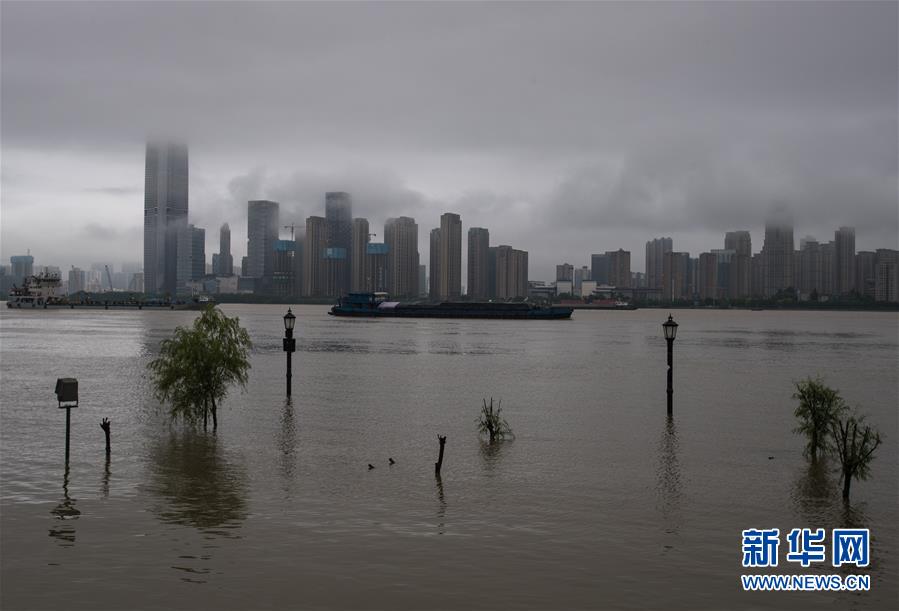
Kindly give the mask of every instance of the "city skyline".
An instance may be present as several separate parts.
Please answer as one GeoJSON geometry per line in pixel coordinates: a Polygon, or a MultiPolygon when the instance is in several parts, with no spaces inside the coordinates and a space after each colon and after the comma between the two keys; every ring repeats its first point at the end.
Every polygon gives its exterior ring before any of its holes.
{"type": "Polygon", "coordinates": [[[354,214],[379,227],[391,216],[417,219],[420,246],[446,210],[461,215],[466,226],[489,227],[493,241],[529,249],[531,276],[549,279],[559,259],[589,265],[580,254],[629,249],[635,270],[643,267],[642,243],[654,236],[672,236],[683,250],[698,253],[718,244],[722,232],[748,228],[754,244],[763,243],[763,220],[772,206],[784,202],[792,208],[798,232],[826,240],[837,226],[855,226],[857,250],[894,247],[899,228],[897,209],[897,6],[893,3],[667,3],[486,6],[440,5],[333,6],[310,4],[271,5],[266,12],[242,5],[163,4],[4,4],[2,28],[3,185],[2,261],[30,250],[44,263],[85,265],[103,259],[138,261],[143,219],[134,210],[142,194],[143,145],[148,133],[176,137],[191,146],[190,222],[207,229],[205,251],[216,253],[215,228],[230,223],[235,261],[244,254],[247,200],[279,201],[285,225],[317,213],[322,192],[345,191],[354,194],[354,214]],[[250,48],[232,46],[237,25],[279,33],[250,48]],[[350,46],[335,45],[324,25],[337,24],[352,35],[350,46]],[[169,47],[159,48],[156,32],[174,21],[169,47]],[[439,44],[427,34],[437,27],[444,33],[439,44]],[[544,40],[544,51],[536,54],[529,41],[544,40]],[[64,76],[75,71],[84,78],[76,82],[64,76]],[[121,32],[114,42],[102,33],[121,32]],[[37,27],[47,36],[28,36],[37,27]]]}

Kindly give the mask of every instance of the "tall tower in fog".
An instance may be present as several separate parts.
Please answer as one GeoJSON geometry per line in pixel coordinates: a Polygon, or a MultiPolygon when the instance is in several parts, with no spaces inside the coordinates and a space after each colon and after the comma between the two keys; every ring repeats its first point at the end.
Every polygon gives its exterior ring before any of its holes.
{"type": "Polygon", "coordinates": [[[440,280],[439,289],[441,299],[454,299],[458,300],[461,295],[461,257],[462,227],[460,215],[452,213],[444,213],[441,218],[439,249],[440,280]]]}
{"type": "Polygon", "coordinates": [[[218,275],[229,276],[233,275],[233,258],[231,254],[230,242],[231,236],[230,227],[228,223],[224,223],[220,229],[220,243],[218,263],[219,268],[212,271],[218,275]]]}
{"type": "Polygon", "coordinates": [[[487,228],[471,227],[468,233],[468,254],[467,293],[470,298],[481,300],[485,300],[490,297],[489,292],[489,232],[487,228]]]}
{"type": "Polygon", "coordinates": [[[855,287],[855,229],[851,227],[841,227],[835,232],[834,243],[834,294],[841,295],[850,293],[855,287]]]}
{"type": "Polygon", "coordinates": [[[248,201],[248,242],[247,247],[248,265],[247,276],[261,278],[271,278],[274,271],[274,263],[275,243],[278,239],[279,233],[279,203],[266,200],[248,201]]]}
{"type": "Polygon", "coordinates": [[[786,208],[778,208],[770,215],[766,222],[764,243],[762,249],[763,281],[763,295],[770,298],[776,295],[778,291],[790,288],[795,288],[793,269],[794,247],[793,219],[786,208]]]}
{"type": "Polygon", "coordinates": [[[177,279],[177,249],[179,228],[187,225],[188,211],[188,150],[186,145],[175,143],[151,142],[146,145],[144,220],[144,271],[145,293],[175,295],[177,279]]]}
{"type": "Polygon", "coordinates": [[[334,296],[339,296],[347,293],[351,285],[351,264],[353,240],[352,200],[349,193],[343,192],[326,192],[325,197],[325,213],[327,236],[327,246],[332,265],[335,269],[333,292],[334,296]]]}
{"type": "Polygon", "coordinates": [[[418,226],[413,218],[403,216],[396,218],[390,218],[386,220],[384,233],[387,252],[387,271],[388,291],[392,297],[416,297],[419,291],[418,280],[419,253],[418,248],[418,226]]]}

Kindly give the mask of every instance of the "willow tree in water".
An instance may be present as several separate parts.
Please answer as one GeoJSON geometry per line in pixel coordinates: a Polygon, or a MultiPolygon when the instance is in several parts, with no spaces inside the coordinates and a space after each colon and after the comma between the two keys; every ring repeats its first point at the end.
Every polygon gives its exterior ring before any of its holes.
{"type": "Polygon", "coordinates": [[[213,306],[208,306],[189,328],[181,327],[176,328],[172,338],[164,340],[161,344],[159,357],[148,364],[157,398],[162,402],[171,404],[170,414],[173,420],[179,418],[187,422],[198,422],[201,418],[205,428],[210,412],[213,420],[213,427],[217,426],[217,406],[226,396],[229,388],[233,383],[245,387],[250,366],[248,356],[252,343],[246,330],[241,327],[237,317],[230,318],[213,306]]]}
{"type": "Polygon", "coordinates": [[[827,449],[827,440],[831,430],[831,426],[846,409],[845,403],[838,391],[825,385],[820,378],[810,378],[796,383],[796,392],[792,397],[800,401],[794,413],[800,424],[794,429],[795,433],[806,435],[807,441],[805,453],[813,462],[817,461],[819,452],[823,454],[827,449]]]}
{"type": "Polygon", "coordinates": [[[843,499],[849,501],[851,482],[853,478],[861,480],[867,479],[870,471],[870,464],[873,459],[874,452],[881,443],[881,437],[878,431],[864,423],[864,416],[852,415],[846,418],[839,418],[831,424],[832,438],[832,450],[840,464],[843,481],[843,499]]]}

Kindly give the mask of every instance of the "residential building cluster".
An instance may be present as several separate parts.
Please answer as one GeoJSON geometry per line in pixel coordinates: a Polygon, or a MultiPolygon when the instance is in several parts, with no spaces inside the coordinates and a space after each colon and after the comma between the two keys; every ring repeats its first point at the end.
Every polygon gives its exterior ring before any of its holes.
{"type": "Polygon", "coordinates": [[[420,262],[418,226],[414,218],[402,216],[386,220],[378,243],[367,218],[354,218],[352,195],[338,191],[324,193],[324,216],[309,216],[301,227],[281,219],[279,202],[255,199],[247,203],[247,254],[236,267],[231,248],[231,228],[226,222],[219,228],[219,250],[207,265],[205,229],[190,224],[188,198],[189,174],[187,146],[178,143],[150,142],[146,146],[143,264],[93,263],[88,270],[73,267],[64,274],[55,266],[35,266],[32,254],[12,256],[8,266],[0,265],[0,292],[5,293],[34,273],[58,274],[67,293],[125,290],[157,295],[228,294],[246,293],[279,298],[335,298],[350,292],[385,292],[398,299],[427,297],[433,301],[507,299],[531,297],[612,297],[640,302],[690,302],[707,304],[755,299],[787,298],[802,301],[822,301],[852,297],[884,302],[899,302],[899,250],[856,251],[854,227],[839,227],[831,241],[821,242],[810,236],[801,239],[796,250],[792,219],[782,213],[767,220],[762,248],[754,254],[749,230],[727,231],[722,247],[692,257],[689,252],[675,251],[672,237],[655,238],[645,243],[645,272],[632,272],[630,251],[619,249],[590,255],[589,265],[558,264],[554,283],[528,282],[528,252],[505,245],[491,246],[488,228],[470,227],[467,233],[467,271],[462,269],[463,228],[461,216],[447,211],[430,233],[428,267],[420,262]],[[289,230],[289,239],[280,238],[289,230]]]}
{"type": "Polygon", "coordinates": [[[591,255],[591,266],[578,269],[567,263],[557,265],[554,291],[557,295],[590,296],[618,296],[641,302],[685,302],[715,303],[757,299],[791,298],[800,301],[826,301],[849,297],[864,298],[880,302],[899,302],[899,285],[897,281],[899,250],[879,249],[875,251],[856,251],[854,227],[841,227],[836,230],[832,241],[820,243],[813,237],[803,238],[796,250],[792,221],[773,218],[766,223],[764,242],[760,251],[753,254],[750,233],[745,230],[726,232],[723,249],[712,249],[692,258],[688,252],[675,251],[672,237],[662,237],[647,241],[645,247],[645,274],[635,273],[630,270],[630,253],[622,250],[591,255]]]}

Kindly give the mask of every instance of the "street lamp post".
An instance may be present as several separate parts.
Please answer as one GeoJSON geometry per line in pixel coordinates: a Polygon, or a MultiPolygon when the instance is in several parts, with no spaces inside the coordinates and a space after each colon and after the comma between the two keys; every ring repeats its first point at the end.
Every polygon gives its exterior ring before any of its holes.
{"type": "Polygon", "coordinates": [[[292,375],[291,358],[292,353],[296,351],[296,343],[293,337],[293,331],[296,317],[292,313],[289,307],[287,314],[283,317],[285,330],[285,336],[283,340],[283,349],[286,353],[287,359],[286,382],[286,393],[288,397],[291,395],[291,379],[292,375]]]}
{"type": "Polygon", "coordinates": [[[676,336],[678,324],[674,322],[670,313],[668,319],[662,326],[667,344],[667,363],[668,367],[667,376],[667,412],[670,417],[673,412],[673,343],[676,336]]]}

